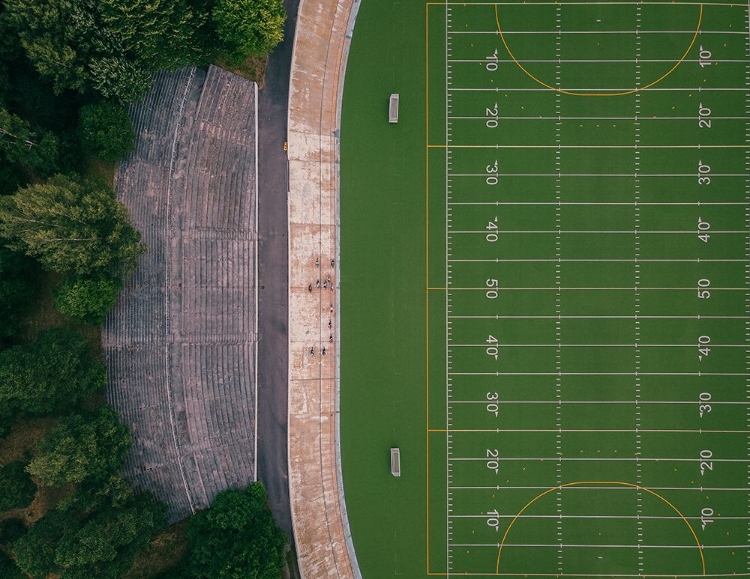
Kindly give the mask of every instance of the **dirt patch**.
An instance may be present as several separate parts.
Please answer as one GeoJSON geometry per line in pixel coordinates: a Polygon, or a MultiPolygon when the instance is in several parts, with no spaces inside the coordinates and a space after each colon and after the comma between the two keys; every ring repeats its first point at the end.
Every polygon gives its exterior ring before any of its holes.
{"type": "Polygon", "coordinates": [[[268,60],[267,56],[259,57],[249,55],[240,66],[229,65],[226,61],[219,58],[215,64],[219,67],[224,69],[237,75],[257,83],[259,88],[262,89],[264,85],[264,78],[268,60]]]}

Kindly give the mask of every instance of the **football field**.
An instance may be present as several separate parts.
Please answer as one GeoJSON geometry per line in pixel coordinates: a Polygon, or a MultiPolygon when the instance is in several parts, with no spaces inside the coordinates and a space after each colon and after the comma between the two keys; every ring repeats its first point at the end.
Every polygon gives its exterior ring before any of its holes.
{"type": "Polygon", "coordinates": [[[748,264],[746,115],[748,70],[747,6],[663,3],[507,3],[430,4],[426,5],[429,257],[429,373],[428,498],[430,570],[450,574],[521,576],[719,576],[748,573],[748,435],[747,430],[748,264]]]}
{"type": "MultiPolygon", "coordinates": [[[[347,303],[347,280],[342,278],[342,437],[344,480],[354,545],[366,579],[405,575],[465,577],[750,577],[750,40],[747,4],[726,2],[427,2],[421,5],[423,21],[410,23],[424,49],[412,71],[425,91],[418,108],[402,84],[383,87],[401,93],[402,112],[419,147],[400,148],[406,129],[374,126],[367,134],[399,161],[378,196],[391,220],[381,246],[388,256],[411,252],[423,261],[421,273],[412,260],[404,278],[381,274],[392,295],[380,305],[373,288],[347,303]],[[353,389],[358,333],[362,331],[360,357],[380,352],[379,340],[392,340],[393,351],[383,345],[380,366],[395,369],[377,382],[378,394],[353,389]],[[363,443],[369,419],[373,442],[402,448],[404,479],[393,480],[384,468],[386,452],[363,443]],[[370,554],[392,531],[395,539],[374,558],[370,554]],[[423,249],[413,249],[415,236],[422,235],[423,249]]],[[[347,201],[342,189],[342,272],[347,271],[347,201]]],[[[380,268],[374,249],[359,247],[363,270],[380,268]]],[[[381,215],[371,206],[355,225],[360,237],[369,216],[381,215]]],[[[346,151],[342,155],[342,182],[347,182],[346,151]]]]}

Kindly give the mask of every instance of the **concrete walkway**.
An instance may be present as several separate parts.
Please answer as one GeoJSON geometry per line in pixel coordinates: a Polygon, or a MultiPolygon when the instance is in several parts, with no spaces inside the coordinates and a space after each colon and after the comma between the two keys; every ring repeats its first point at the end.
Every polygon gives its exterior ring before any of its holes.
{"type": "Polygon", "coordinates": [[[349,535],[342,489],[338,447],[338,268],[339,177],[338,173],[340,100],[351,29],[358,0],[302,0],[299,9],[291,74],[288,129],[289,187],[289,464],[292,519],[300,569],[303,579],[331,578],[354,579],[359,576],[349,535]]]}

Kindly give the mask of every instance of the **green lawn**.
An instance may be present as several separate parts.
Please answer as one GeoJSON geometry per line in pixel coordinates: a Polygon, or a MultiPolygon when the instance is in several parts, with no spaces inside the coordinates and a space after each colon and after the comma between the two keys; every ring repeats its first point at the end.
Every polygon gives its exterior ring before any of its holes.
{"type": "Polygon", "coordinates": [[[748,7],[723,3],[472,3],[366,2],[358,13],[345,83],[341,141],[341,434],[345,496],[358,560],[365,579],[437,575],[534,577],[749,576],[748,456],[748,222],[750,195],[747,167],[748,7]],[[401,93],[400,123],[387,123],[388,95],[401,93]],[[389,447],[401,447],[403,477],[390,476],[389,447]]]}

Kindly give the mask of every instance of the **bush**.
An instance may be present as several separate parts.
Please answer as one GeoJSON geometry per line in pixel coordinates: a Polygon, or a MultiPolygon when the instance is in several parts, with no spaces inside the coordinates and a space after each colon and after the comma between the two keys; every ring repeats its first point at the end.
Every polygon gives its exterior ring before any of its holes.
{"type": "Polygon", "coordinates": [[[134,150],[135,142],[135,133],[124,106],[107,100],[85,106],[80,109],[79,118],[78,132],[84,151],[107,161],[115,161],[124,157],[130,152],[134,150]]]}
{"type": "Polygon", "coordinates": [[[251,483],[245,491],[235,490],[224,491],[217,496],[209,510],[199,512],[191,518],[188,525],[189,551],[183,570],[183,577],[199,579],[233,579],[239,577],[252,577],[258,579],[278,579],[285,564],[286,536],[276,525],[266,500],[265,490],[261,483],[251,483]]]}
{"type": "Polygon", "coordinates": [[[27,507],[33,500],[37,490],[37,487],[26,472],[24,467],[24,463],[20,461],[14,461],[0,468],[0,489],[2,489],[2,493],[0,493],[0,512],[4,512],[12,509],[23,508],[27,507]]]}
{"type": "Polygon", "coordinates": [[[217,34],[224,45],[223,56],[233,65],[240,64],[248,54],[262,56],[266,54],[283,40],[283,30],[285,15],[282,0],[218,0],[212,12],[212,18],[216,26],[217,34]]]}
{"type": "Polygon", "coordinates": [[[97,325],[102,323],[116,301],[118,294],[123,287],[122,281],[106,278],[78,278],[65,281],[54,293],[55,308],[60,312],[70,317],[88,324],[97,325]]]}

